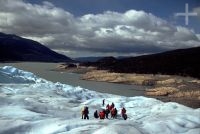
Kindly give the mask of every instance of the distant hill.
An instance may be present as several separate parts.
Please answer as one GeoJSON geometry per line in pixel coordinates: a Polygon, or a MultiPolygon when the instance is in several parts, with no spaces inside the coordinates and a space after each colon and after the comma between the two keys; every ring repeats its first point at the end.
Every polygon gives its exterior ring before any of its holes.
{"type": "Polygon", "coordinates": [[[106,59],[105,58],[93,63],[91,62],[83,63],[87,66],[92,65],[92,66],[96,66],[100,69],[107,69],[111,71],[111,72],[130,73],[135,73],[156,74],[166,74],[173,75],[190,76],[198,78],[200,78],[200,47],[194,47],[196,48],[181,49],[155,54],[127,58],[121,59],[110,58],[106,59]]]}
{"type": "MultiPolygon", "coordinates": [[[[99,56],[101,57],[80,57],[74,58],[75,61],[82,62],[97,62],[97,61],[108,57],[103,57],[99,56]]],[[[120,56],[118,57],[112,57],[118,59],[123,59],[131,56],[120,56]]],[[[111,56],[110,55],[110,57],[111,57],[111,56]]]]}
{"type": "Polygon", "coordinates": [[[61,54],[59,54],[46,47],[42,45],[38,42],[28,39],[23,38],[15,35],[0,33],[0,62],[22,61],[32,61],[51,62],[69,62],[73,61],[69,58],[61,54]]]}
{"type": "Polygon", "coordinates": [[[95,62],[103,58],[104,57],[78,57],[73,59],[76,61],[81,62],[95,62]]]}
{"type": "Polygon", "coordinates": [[[109,58],[107,57],[78,57],[73,59],[76,61],[81,62],[97,62],[97,61],[105,58],[109,58]]]}

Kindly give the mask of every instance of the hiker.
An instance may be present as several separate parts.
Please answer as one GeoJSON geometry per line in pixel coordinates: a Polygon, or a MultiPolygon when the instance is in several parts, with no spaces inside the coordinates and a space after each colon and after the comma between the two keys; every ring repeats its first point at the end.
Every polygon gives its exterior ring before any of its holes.
{"type": "Polygon", "coordinates": [[[105,115],[104,111],[101,111],[99,114],[99,118],[101,119],[105,119],[105,115]]]}
{"type": "Polygon", "coordinates": [[[99,118],[99,116],[97,110],[94,112],[94,118],[97,118],[95,119],[99,118]]]}
{"type": "Polygon", "coordinates": [[[111,105],[113,109],[115,106],[113,102],[112,103],[111,105]]]}
{"type": "Polygon", "coordinates": [[[106,109],[109,109],[110,107],[108,103],[106,106],[106,109]]]}
{"type": "Polygon", "coordinates": [[[85,107],[86,106],[82,107],[81,112],[82,116],[82,120],[84,117],[84,113],[85,107]]]}
{"type": "Polygon", "coordinates": [[[116,118],[117,113],[117,109],[115,108],[114,107],[111,111],[111,118],[116,118]]]}
{"type": "Polygon", "coordinates": [[[110,110],[107,108],[106,108],[105,113],[107,120],[108,118],[108,114],[109,116],[110,110]]]}
{"type": "Polygon", "coordinates": [[[115,107],[114,114],[114,118],[117,118],[117,109],[115,107]]]}
{"type": "Polygon", "coordinates": [[[89,111],[88,109],[90,108],[86,107],[85,107],[84,112],[84,119],[88,119],[89,121],[89,115],[88,117],[89,111]]]}
{"type": "Polygon", "coordinates": [[[102,104],[103,107],[105,104],[105,99],[103,99],[102,104]]]}
{"type": "Polygon", "coordinates": [[[121,111],[121,115],[125,114],[126,113],[126,109],[123,107],[121,111]]]}
{"type": "Polygon", "coordinates": [[[121,114],[124,120],[128,119],[127,118],[126,109],[123,107],[121,111],[121,114]]]}
{"type": "Polygon", "coordinates": [[[109,105],[109,110],[111,111],[114,107],[111,105],[109,105]]]}

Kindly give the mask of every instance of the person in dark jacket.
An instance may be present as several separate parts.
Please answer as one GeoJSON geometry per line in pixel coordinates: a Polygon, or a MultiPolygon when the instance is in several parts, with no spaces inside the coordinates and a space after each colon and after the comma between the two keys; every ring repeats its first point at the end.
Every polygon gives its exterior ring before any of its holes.
{"type": "Polygon", "coordinates": [[[114,108],[115,106],[113,102],[112,101],[111,107],[114,108]]]}
{"type": "Polygon", "coordinates": [[[114,113],[114,118],[117,118],[117,109],[115,107],[114,110],[115,108],[114,113]]]}
{"type": "Polygon", "coordinates": [[[107,108],[106,108],[105,113],[107,120],[108,118],[108,114],[109,116],[110,110],[107,108]]]}
{"type": "Polygon", "coordinates": [[[85,107],[84,112],[84,119],[89,119],[89,115],[88,117],[89,112],[89,108],[87,107],[85,107]]]}
{"type": "Polygon", "coordinates": [[[125,114],[126,113],[126,109],[123,107],[121,111],[121,115],[125,114]]]}
{"type": "Polygon", "coordinates": [[[97,118],[95,119],[99,118],[99,116],[97,110],[94,112],[94,118],[97,118]]]}
{"type": "Polygon", "coordinates": [[[103,107],[105,104],[105,99],[103,99],[102,104],[103,107]]]}
{"type": "Polygon", "coordinates": [[[128,118],[126,113],[126,109],[123,107],[121,111],[121,114],[124,120],[126,120],[128,118]]]}
{"type": "Polygon", "coordinates": [[[106,110],[108,108],[109,110],[110,105],[108,103],[106,106],[106,110]]]}

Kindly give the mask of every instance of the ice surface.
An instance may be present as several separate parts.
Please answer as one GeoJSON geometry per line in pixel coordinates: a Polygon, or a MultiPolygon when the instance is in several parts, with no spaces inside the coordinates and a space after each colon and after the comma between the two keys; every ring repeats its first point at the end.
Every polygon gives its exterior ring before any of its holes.
{"type": "Polygon", "coordinates": [[[24,71],[11,66],[3,66],[5,67],[1,67],[0,70],[0,83],[29,83],[42,82],[46,80],[39,78],[35,75],[33,73],[24,71]]]}
{"type": "Polygon", "coordinates": [[[29,72],[26,72],[10,66],[0,68],[0,133],[10,134],[15,133],[24,133],[47,134],[53,133],[68,134],[91,134],[89,133],[98,134],[177,134],[200,134],[200,109],[193,109],[173,102],[165,103],[155,99],[140,96],[136,97],[126,97],[100,93],[88,90],[81,87],[75,87],[59,83],[55,83],[39,78],[35,75],[29,72]],[[102,98],[106,99],[105,104],[114,102],[118,112],[118,119],[113,119],[101,120],[93,118],[93,113],[96,109],[101,111],[102,107],[102,98]],[[90,113],[90,120],[81,120],[81,107],[88,105],[90,113]],[[126,106],[128,118],[125,122],[120,116],[120,109],[126,106]]]}

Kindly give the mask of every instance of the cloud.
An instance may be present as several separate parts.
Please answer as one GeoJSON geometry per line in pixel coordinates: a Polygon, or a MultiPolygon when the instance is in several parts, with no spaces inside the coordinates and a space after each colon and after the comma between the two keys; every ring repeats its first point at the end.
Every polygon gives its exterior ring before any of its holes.
{"type": "Polygon", "coordinates": [[[199,17],[200,20],[200,7],[197,7],[193,9],[193,12],[196,12],[198,17],[199,17]]]}
{"type": "Polygon", "coordinates": [[[197,36],[199,39],[200,41],[200,34],[197,34],[197,36]]]}
{"type": "Polygon", "coordinates": [[[200,46],[200,40],[195,32],[184,27],[171,25],[166,21],[149,13],[142,11],[130,10],[123,13],[108,11],[98,14],[87,14],[83,16],[77,17],[65,10],[56,6],[49,2],[43,2],[41,5],[28,3],[22,0],[0,0],[0,31],[15,34],[38,41],[55,50],[70,54],[69,56],[86,56],[81,54],[89,54],[93,55],[97,53],[104,55],[110,54],[121,55],[126,54],[128,55],[141,53],[151,53],[180,48],[196,46],[200,46]]]}
{"type": "Polygon", "coordinates": [[[199,12],[200,14],[200,6],[197,7],[194,7],[193,10],[193,12],[197,12],[199,16],[200,16],[199,12]]]}
{"type": "Polygon", "coordinates": [[[13,0],[2,0],[0,3],[0,17],[5,19],[3,20],[6,20],[2,23],[0,23],[1,25],[1,29],[7,30],[9,32],[14,32],[18,34],[33,35],[44,34],[62,33],[66,33],[66,30],[70,30],[72,28],[73,24],[73,15],[63,10],[64,9],[54,7],[53,5],[48,2],[44,2],[43,5],[35,5],[27,3],[25,3],[21,0],[11,1],[13,0]]]}

